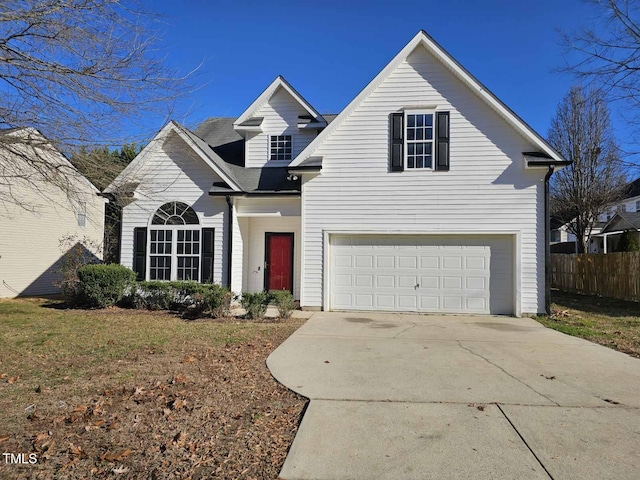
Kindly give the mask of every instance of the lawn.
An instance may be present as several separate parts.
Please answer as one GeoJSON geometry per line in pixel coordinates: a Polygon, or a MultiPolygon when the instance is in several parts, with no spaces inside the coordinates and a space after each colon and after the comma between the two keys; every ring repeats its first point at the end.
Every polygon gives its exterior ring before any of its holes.
{"type": "Polygon", "coordinates": [[[640,303],[606,298],[565,293],[557,291],[552,291],[552,315],[548,317],[537,317],[536,319],[546,326],[567,334],[575,336],[603,345],[640,358],[640,303]]]}
{"type": "Polygon", "coordinates": [[[0,451],[15,454],[36,454],[37,463],[18,466],[0,458],[0,478],[247,478],[276,478],[296,431],[306,401],[275,382],[265,365],[266,357],[304,321],[297,319],[281,322],[216,321],[212,320],[185,321],[169,313],[111,309],[90,311],[63,309],[57,301],[31,300],[0,300],[0,451]]]}

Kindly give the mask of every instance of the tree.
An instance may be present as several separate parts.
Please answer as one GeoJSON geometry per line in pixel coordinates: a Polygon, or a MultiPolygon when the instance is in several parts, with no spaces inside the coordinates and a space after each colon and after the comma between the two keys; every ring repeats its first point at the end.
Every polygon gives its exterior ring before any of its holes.
{"type": "Polygon", "coordinates": [[[587,28],[562,34],[562,42],[571,54],[571,60],[563,70],[575,74],[579,79],[591,82],[603,91],[609,100],[624,100],[625,110],[635,109],[635,122],[640,122],[640,0],[584,0],[594,6],[598,18],[593,22],[594,28],[587,28]]]}
{"type": "Polygon", "coordinates": [[[45,181],[66,189],[69,184],[64,178],[76,174],[72,168],[52,167],[38,153],[49,142],[63,152],[72,151],[80,145],[93,144],[120,145],[129,126],[151,113],[167,115],[177,97],[188,90],[184,77],[180,78],[164,64],[164,59],[157,54],[158,37],[154,30],[157,18],[133,0],[0,0],[0,128],[6,132],[16,128],[31,127],[43,135],[0,135],[0,203],[16,201],[11,195],[11,186],[28,175],[29,184],[45,181]]]}
{"type": "Polygon", "coordinates": [[[552,214],[568,225],[568,230],[578,238],[578,251],[582,253],[586,251],[593,227],[598,217],[609,207],[622,197],[626,185],[626,181],[610,121],[609,110],[600,92],[596,90],[586,91],[583,87],[573,86],[558,106],[548,134],[548,141],[556,150],[573,163],[555,174],[552,178],[551,188],[552,214]]]}
{"type": "Polygon", "coordinates": [[[627,230],[621,236],[616,249],[616,252],[635,252],[640,251],[640,245],[636,237],[632,232],[627,230]]]}

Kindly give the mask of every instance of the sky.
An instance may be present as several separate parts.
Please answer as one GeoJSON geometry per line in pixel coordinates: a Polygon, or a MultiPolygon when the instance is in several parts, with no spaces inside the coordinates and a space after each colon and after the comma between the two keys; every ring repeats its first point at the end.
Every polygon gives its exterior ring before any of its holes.
{"type": "MultiPolygon", "coordinates": [[[[278,75],[283,75],[303,97],[321,113],[339,113],[412,38],[422,28],[488,88],[538,132],[545,137],[558,104],[574,81],[570,75],[556,72],[567,61],[558,32],[591,26],[596,14],[592,7],[579,0],[427,0],[380,1],[343,0],[307,1],[172,0],[145,0],[155,10],[164,15],[163,52],[171,66],[183,73],[200,66],[190,81],[200,87],[181,100],[175,113],[176,119],[191,127],[210,116],[239,116],[278,75]]],[[[613,115],[619,138],[625,135],[624,124],[613,115]]],[[[159,129],[163,120],[159,118],[155,130],[159,129]]]]}

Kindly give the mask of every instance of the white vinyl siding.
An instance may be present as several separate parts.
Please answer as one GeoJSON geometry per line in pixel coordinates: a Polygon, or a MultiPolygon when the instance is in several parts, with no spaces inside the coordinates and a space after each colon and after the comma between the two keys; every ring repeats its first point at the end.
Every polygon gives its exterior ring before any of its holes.
{"type": "Polygon", "coordinates": [[[296,157],[317,135],[316,130],[299,130],[297,127],[299,115],[310,115],[285,89],[279,88],[269,101],[259,108],[252,116],[257,117],[263,117],[261,134],[249,134],[246,142],[245,167],[286,166],[291,160],[279,161],[270,161],[270,135],[291,135],[292,147],[292,158],[296,157]]]}
{"type": "Polygon", "coordinates": [[[520,311],[525,312],[544,312],[544,171],[523,168],[522,152],[535,149],[529,143],[422,47],[418,47],[324,141],[312,155],[324,157],[321,175],[303,177],[304,257],[304,281],[301,302],[306,307],[323,307],[324,232],[357,231],[372,233],[441,233],[518,232],[521,244],[516,248],[520,275],[520,311]],[[426,106],[450,112],[450,172],[424,170],[389,174],[389,113],[410,109],[418,109],[426,106]]]}
{"type": "Polygon", "coordinates": [[[139,170],[131,174],[142,181],[136,189],[135,201],[123,208],[121,243],[121,263],[129,268],[133,268],[133,235],[135,227],[149,227],[150,221],[157,209],[166,203],[174,201],[183,202],[193,208],[198,215],[200,222],[199,228],[215,228],[214,249],[214,283],[224,283],[226,279],[226,238],[225,230],[227,210],[225,198],[209,196],[207,192],[214,181],[220,181],[219,177],[177,135],[171,133],[166,141],[156,140],[157,144],[153,145],[139,170]]]}

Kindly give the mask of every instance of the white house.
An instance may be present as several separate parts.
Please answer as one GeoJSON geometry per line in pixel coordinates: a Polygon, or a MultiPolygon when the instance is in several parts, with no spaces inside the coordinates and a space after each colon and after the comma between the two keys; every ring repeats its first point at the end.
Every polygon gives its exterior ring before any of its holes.
{"type": "Polygon", "coordinates": [[[37,130],[30,128],[21,128],[0,131],[0,141],[3,145],[0,161],[3,172],[0,181],[0,297],[12,297],[20,295],[38,295],[58,293],[59,289],[53,283],[60,279],[59,270],[67,255],[76,255],[68,251],[78,243],[87,255],[101,256],[100,248],[103,242],[105,202],[98,189],[76,170],[61,153],[52,146],[37,130]]]}
{"type": "MultiPolygon", "coordinates": [[[[619,237],[623,232],[620,228],[630,229],[636,232],[638,228],[636,215],[630,214],[640,213],[640,177],[627,185],[622,199],[614,204],[598,217],[591,231],[588,247],[588,253],[608,253],[615,250],[619,237]],[[625,217],[620,225],[615,217],[625,217]],[[616,220],[615,229],[612,224],[616,220]]],[[[556,222],[551,231],[551,243],[576,243],[577,238],[568,228],[567,224],[556,222]]],[[[578,251],[575,246],[572,251],[578,251]]]]}
{"type": "Polygon", "coordinates": [[[206,121],[192,132],[171,121],[105,191],[127,200],[123,210],[121,262],[135,270],[141,279],[188,279],[226,283],[236,292],[288,288],[307,309],[516,314],[545,311],[546,191],[552,170],[568,163],[538,135],[421,30],[337,117],[320,114],[280,76],[237,119],[219,118],[206,121]]]}

